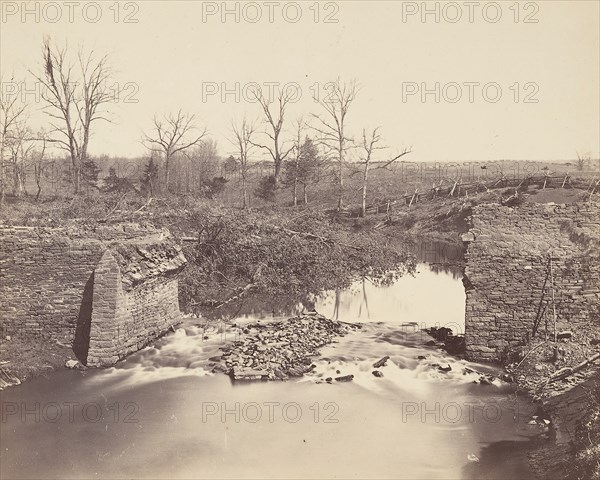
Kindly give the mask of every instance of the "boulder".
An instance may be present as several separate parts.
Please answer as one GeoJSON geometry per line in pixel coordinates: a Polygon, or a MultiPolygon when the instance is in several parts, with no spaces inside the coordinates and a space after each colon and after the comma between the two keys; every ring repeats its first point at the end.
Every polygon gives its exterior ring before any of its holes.
{"type": "Polygon", "coordinates": [[[261,380],[269,378],[269,373],[261,370],[257,370],[249,368],[243,368],[235,367],[232,371],[232,375],[234,380],[261,380]]]}
{"type": "Polygon", "coordinates": [[[557,340],[564,340],[571,339],[573,335],[573,332],[571,331],[564,331],[557,333],[557,340]]]}
{"type": "Polygon", "coordinates": [[[70,359],[66,361],[65,366],[67,368],[72,369],[76,369],[80,365],[79,361],[71,359],[70,359]]]}

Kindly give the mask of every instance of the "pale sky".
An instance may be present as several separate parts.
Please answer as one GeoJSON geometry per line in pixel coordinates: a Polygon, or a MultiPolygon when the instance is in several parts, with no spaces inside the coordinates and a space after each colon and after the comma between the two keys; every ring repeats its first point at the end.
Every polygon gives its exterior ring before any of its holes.
{"type": "MultiPolygon", "coordinates": [[[[227,140],[232,117],[259,117],[259,107],[243,98],[246,83],[294,85],[301,97],[288,112],[288,126],[300,114],[320,113],[320,107],[311,100],[316,85],[320,87],[339,76],[346,80],[355,78],[363,87],[349,114],[349,132],[357,138],[363,128],[380,127],[391,153],[412,145],[412,161],[452,161],[509,159],[546,160],[575,158],[577,150],[600,157],[600,1],[479,2],[428,2],[424,5],[432,11],[423,18],[423,2],[388,1],[290,2],[225,2],[231,13],[222,18],[223,3],[194,1],[80,2],[27,2],[30,13],[23,11],[22,2],[1,1],[0,67],[5,83],[13,74],[33,90],[34,84],[26,69],[39,67],[43,35],[76,48],[80,45],[111,55],[115,80],[136,103],[127,103],[124,96],[113,108],[115,123],[95,125],[90,153],[135,156],[146,153],[140,142],[143,129],[149,129],[153,115],[181,109],[196,114],[199,125],[206,126],[224,156],[234,150],[227,140]],[[241,94],[237,103],[233,92],[221,98],[223,89],[241,94]],[[436,82],[439,86],[439,103],[435,99],[436,82]],[[422,99],[422,88],[432,91],[422,99]]],[[[45,120],[34,94],[29,94],[32,124],[40,127],[45,120]]]]}

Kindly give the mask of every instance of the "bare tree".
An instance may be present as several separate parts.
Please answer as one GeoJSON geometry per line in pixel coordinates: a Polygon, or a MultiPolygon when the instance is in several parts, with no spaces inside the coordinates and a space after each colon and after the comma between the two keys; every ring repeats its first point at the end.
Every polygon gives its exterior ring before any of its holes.
{"type": "Polygon", "coordinates": [[[44,169],[46,147],[47,143],[47,138],[44,130],[34,133],[29,127],[25,126],[24,128],[20,129],[11,146],[11,154],[13,158],[13,195],[20,196],[27,193],[26,188],[26,176],[29,171],[33,170],[35,180],[37,188],[35,200],[38,201],[42,190],[42,173],[44,169]]]}
{"type": "Polygon", "coordinates": [[[165,164],[165,189],[169,191],[170,161],[176,154],[185,152],[189,148],[199,145],[207,133],[206,128],[197,133],[193,133],[198,130],[195,125],[195,114],[183,113],[180,109],[176,115],[171,114],[165,115],[161,118],[155,116],[153,121],[154,125],[152,134],[145,134],[144,143],[151,149],[158,148],[164,156],[165,164]]]}
{"type": "Polygon", "coordinates": [[[297,205],[297,194],[299,179],[300,161],[301,149],[303,138],[303,132],[307,126],[307,125],[303,117],[299,117],[295,123],[295,129],[294,148],[295,154],[293,167],[295,168],[291,169],[293,173],[293,178],[291,179],[293,188],[293,206],[296,207],[297,205]]]}
{"type": "Polygon", "coordinates": [[[79,193],[80,189],[82,163],[87,159],[92,124],[99,120],[111,121],[106,116],[105,105],[114,102],[117,97],[114,88],[109,87],[111,73],[107,55],[97,58],[93,50],[86,54],[81,49],[77,55],[77,62],[71,62],[67,46],[61,48],[51,44],[50,39],[46,38],[43,44],[43,62],[42,73],[31,72],[43,87],[41,93],[43,99],[46,103],[47,114],[52,118],[49,140],[68,153],[71,161],[71,172],[74,194],[79,193]]]}
{"type": "MultiPolygon", "coordinates": [[[[7,164],[5,160],[6,153],[11,150],[15,142],[15,138],[18,137],[18,131],[23,129],[25,121],[27,105],[19,101],[19,96],[15,93],[8,92],[0,75],[0,174],[0,204],[4,203],[4,198],[7,187],[7,164]]],[[[14,78],[11,78],[11,82],[14,82],[14,78]]],[[[12,153],[10,158],[12,160],[12,153]]]]}
{"type": "Polygon", "coordinates": [[[12,195],[19,197],[25,193],[25,178],[27,165],[26,163],[29,158],[31,153],[34,148],[34,140],[33,135],[29,127],[24,122],[18,124],[12,132],[10,137],[7,142],[9,154],[9,164],[12,175],[12,195]]]}
{"type": "Polygon", "coordinates": [[[32,152],[32,161],[34,168],[34,176],[37,188],[35,200],[37,202],[39,199],[42,189],[42,184],[41,182],[44,165],[46,146],[47,142],[45,132],[38,133],[38,139],[41,144],[39,148],[32,152]]]}
{"type": "Polygon", "coordinates": [[[7,139],[6,145],[9,155],[6,164],[10,169],[12,176],[12,196],[19,197],[27,193],[26,188],[26,176],[33,166],[34,176],[38,189],[36,197],[37,201],[41,192],[41,175],[45,156],[46,144],[46,133],[42,130],[36,134],[32,130],[24,121],[19,123],[11,131],[7,139]]]}
{"type": "MultiPolygon", "coordinates": [[[[387,147],[378,145],[381,141],[381,136],[379,133],[379,127],[376,127],[369,136],[364,128],[363,130],[361,147],[364,156],[361,162],[358,162],[363,165],[363,181],[362,192],[361,215],[363,218],[366,213],[366,207],[367,189],[369,173],[374,153],[378,150],[386,149],[387,147]]],[[[400,154],[395,156],[391,159],[386,161],[383,165],[378,166],[377,168],[386,168],[398,159],[411,152],[411,149],[404,149],[400,154]]]]}
{"type": "Polygon", "coordinates": [[[329,153],[334,155],[338,164],[337,180],[338,186],[338,210],[343,209],[343,176],[346,152],[349,147],[351,139],[346,136],[346,123],[349,110],[358,93],[359,89],[354,80],[348,83],[341,83],[339,77],[336,81],[329,84],[329,92],[323,99],[315,97],[315,101],[319,103],[325,111],[327,119],[313,114],[313,118],[318,121],[318,126],[313,127],[318,133],[320,137],[319,140],[325,147],[329,153]]]}
{"type": "Polygon", "coordinates": [[[232,122],[231,130],[233,134],[233,138],[229,141],[237,147],[237,153],[239,156],[239,169],[242,181],[243,210],[249,207],[249,202],[247,188],[247,179],[249,168],[249,156],[255,145],[252,140],[253,136],[256,132],[253,122],[250,122],[244,117],[241,123],[232,122]]]}
{"type": "Polygon", "coordinates": [[[363,128],[362,137],[362,144],[361,146],[364,152],[364,158],[361,163],[364,165],[363,172],[362,203],[361,204],[361,216],[364,217],[366,212],[367,185],[370,165],[374,151],[386,148],[378,145],[381,140],[381,137],[379,133],[379,126],[372,131],[369,137],[366,132],[363,128]]]}
{"type": "Polygon", "coordinates": [[[577,169],[582,172],[585,168],[586,164],[591,166],[591,153],[588,152],[584,154],[580,154],[577,150],[577,169]]]}
{"type": "Polygon", "coordinates": [[[292,92],[282,90],[279,94],[275,103],[271,98],[265,97],[261,89],[257,88],[252,92],[259,104],[263,112],[266,129],[264,133],[270,140],[270,145],[253,142],[254,146],[267,151],[271,157],[274,163],[274,172],[275,188],[279,183],[281,173],[282,163],[294,147],[286,149],[281,137],[284,124],[286,109],[291,101],[294,97],[292,92]]]}

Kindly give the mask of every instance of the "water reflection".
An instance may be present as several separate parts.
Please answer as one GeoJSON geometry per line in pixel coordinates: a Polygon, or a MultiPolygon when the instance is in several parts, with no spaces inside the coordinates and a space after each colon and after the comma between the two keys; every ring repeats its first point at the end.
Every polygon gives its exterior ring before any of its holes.
{"type": "Polygon", "coordinates": [[[256,320],[282,319],[315,309],[326,317],[349,322],[382,322],[403,323],[412,322],[423,328],[434,326],[448,326],[456,334],[464,333],[465,294],[461,279],[460,269],[451,269],[442,265],[418,264],[414,273],[405,275],[390,283],[383,284],[364,278],[356,281],[346,288],[338,288],[315,295],[308,294],[302,297],[280,297],[254,296],[242,300],[235,305],[229,305],[208,318],[256,320]]]}
{"type": "Polygon", "coordinates": [[[439,270],[429,265],[419,264],[414,274],[401,277],[390,285],[380,286],[372,283],[365,279],[356,282],[349,288],[325,292],[316,299],[315,306],[317,311],[328,317],[351,322],[384,322],[396,324],[412,322],[422,328],[443,325],[453,329],[455,334],[464,332],[465,294],[460,277],[452,274],[440,274],[439,270]]]}
{"type": "Polygon", "coordinates": [[[462,278],[462,272],[465,260],[465,247],[461,244],[453,243],[437,240],[428,240],[416,238],[408,242],[410,252],[417,258],[419,262],[426,263],[430,266],[431,270],[440,273],[448,273],[452,275],[454,279],[458,279],[462,278]]]}

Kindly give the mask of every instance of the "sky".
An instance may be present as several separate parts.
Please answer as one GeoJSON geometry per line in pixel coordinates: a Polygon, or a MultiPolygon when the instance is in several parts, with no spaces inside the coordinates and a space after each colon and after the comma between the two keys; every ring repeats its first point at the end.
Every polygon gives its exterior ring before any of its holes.
{"type": "Polygon", "coordinates": [[[111,108],[113,123],[94,124],[90,150],[91,155],[138,156],[148,152],[141,141],[144,131],[150,131],[153,116],[181,110],[195,114],[198,126],[207,128],[223,156],[235,151],[228,139],[232,119],[260,119],[260,109],[247,92],[250,82],[258,83],[268,92],[288,88],[299,98],[288,110],[286,136],[292,137],[292,123],[298,116],[324,113],[312,96],[327,94],[327,81],[356,79],[362,88],[348,115],[349,134],[358,140],[363,128],[380,127],[387,149],[376,153],[381,161],[407,147],[412,147],[411,161],[558,160],[575,159],[577,151],[600,158],[600,1],[405,2],[401,1],[275,2],[127,1],[20,2],[0,0],[0,70],[3,77],[2,92],[14,91],[13,76],[19,83],[20,95],[29,103],[30,121],[36,128],[48,121],[29,69],[39,72],[44,35],[75,52],[79,48],[109,55],[113,71],[112,79],[124,92],[111,108]]]}

